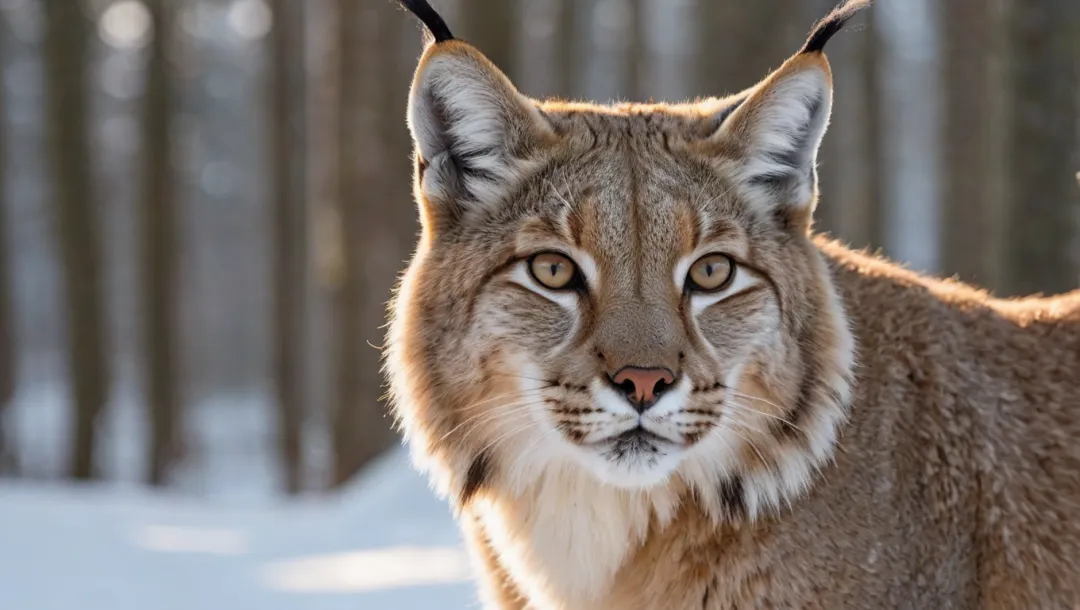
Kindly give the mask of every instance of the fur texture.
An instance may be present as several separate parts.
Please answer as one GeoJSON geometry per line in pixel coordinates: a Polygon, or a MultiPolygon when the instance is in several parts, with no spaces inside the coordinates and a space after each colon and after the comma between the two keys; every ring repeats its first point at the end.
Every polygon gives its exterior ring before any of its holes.
{"type": "Polygon", "coordinates": [[[948,608],[1063,608],[1080,604],[1080,586],[1072,568],[1080,559],[1080,532],[1072,520],[1080,500],[1080,294],[1003,302],[967,286],[926,277],[811,234],[817,150],[829,119],[831,74],[821,47],[851,13],[848,5],[820,23],[804,48],[760,84],[735,96],[681,104],[601,106],[527,99],[476,48],[452,39],[427,47],[416,73],[408,115],[417,150],[416,194],[421,210],[423,233],[392,307],[387,360],[395,411],[416,463],[455,507],[474,554],[487,607],[507,609],[948,608]],[[615,374],[626,367],[665,369],[675,375],[647,408],[632,405],[615,374]],[[574,282],[552,289],[531,264],[537,253],[554,253],[575,270],[574,282]],[[713,290],[702,290],[690,272],[707,260],[729,260],[733,273],[713,290]]]}

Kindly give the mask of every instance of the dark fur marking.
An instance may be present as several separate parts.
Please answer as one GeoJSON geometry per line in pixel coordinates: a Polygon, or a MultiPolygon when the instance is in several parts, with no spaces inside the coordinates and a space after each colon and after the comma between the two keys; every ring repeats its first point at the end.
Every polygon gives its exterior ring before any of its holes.
{"type": "MultiPolygon", "coordinates": [[[[780,426],[779,430],[781,438],[806,443],[810,441],[800,427],[800,423],[815,405],[813,403],[816,392],[821,386],[820,378],[820,366],[815,360],[810,360],[806,366],[795,403],[792,408],[787,414],[784,422],[777,422],[780,426]]],[[[809,351],[804,346],[803,351],[809,351]]]]}
{"type": "Polygon", "coordinates": [[[452,157],[456,162],[456,166],[462,174],[462,178],[476,178],[492,182],[497,181],[497,176],[488,170],[477,168],[473,159],[491,156],[501,156],[501,151],[491,147],[469,152],[463,154],[454,152],[458,148],[456,141],[451,144],[450,150],[452,157]]]}
{"type": "Polygon", "coordinates": [[[742,105],[749,96],[747,95],[736,100],[730,105],[718,113],[714,118],[716,122],[716,127],[717,129],[724,124],[724,123],[731,114],[742,105]]]}
{"type": "Polygon", "coordinates": [[[570,426],[568,423],[560,423],[559,427],[572,442],[579,443],[583,442],[587,435],[587,433],[570,426]]]}
{"type": "Polygon", "coordinates": [[[705,409],[687,408],[682,411],[686,414],[700,415],[707,416],[713,416],[717,415],[712,411],[706,410],[705,409]]]}
{"type": "Polygon", "coordinates": [[[808,53],[823,52],[825,46],[830,39],[843,28],[846,23],[854,14],[870,5],[872,0],[842,0],[829,14],[816,23],[804,45],[800,50],[800,53],[808,53]]]}
{"type": "Polygon", "coordinates": [[[601,411],[598,409],[586,407],[560,407],[551,410],[556,414],[574,415],[579,416],[584,415],[593,414],[601,411]]]}
{"type": "Polygon", "coordinates": [[[443,19],[433,7],[425,0],[397,0],[401,6],[409,11],[421,21],[434,39],[434,43],[438,43],[454,39],[454,37],[443,19]]]}
{"type": "Polygon", "coordinates": [[[490,457],[486,450],[477,455],[473,460],[468,470],[459,501],[459,506],[463,507],[467,505],[486,483],[490,473],[490,457]]]}
{"type": "Polygon", "coordinates": [[[417,154],[415,159],[416,165],[417,180],[421,183],[423,182],[424,175],[428,168],[429,164],[417,154]]]}
{"type": "Polygon", "coordinates": [[[733,474],[721,480],[719,484],[719,496],[729,516],[734,517],[741,517],[746,514],[745,495],[741,476],[733,474]]]}
{"type": "Polygon", "coordinates": [[[812,408],[812,399],[816,382],[807,375],[801,383],[798,397],[793,409],[788,413],[787,423],[784,424],[784,430],[789,438],[795,439],[803,437],[798,427],[800,422],[812,408]]]}

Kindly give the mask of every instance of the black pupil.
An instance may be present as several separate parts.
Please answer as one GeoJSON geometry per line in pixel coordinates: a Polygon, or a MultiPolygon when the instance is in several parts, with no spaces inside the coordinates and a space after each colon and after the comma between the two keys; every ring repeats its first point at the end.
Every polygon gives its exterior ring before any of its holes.
{"type": "Polygon", "coordinates": [[[549,265],[550,273],[551,277],[553,278],[557,276],[560,266],[561,268],[561,263],[552,263],[549,265]]]}

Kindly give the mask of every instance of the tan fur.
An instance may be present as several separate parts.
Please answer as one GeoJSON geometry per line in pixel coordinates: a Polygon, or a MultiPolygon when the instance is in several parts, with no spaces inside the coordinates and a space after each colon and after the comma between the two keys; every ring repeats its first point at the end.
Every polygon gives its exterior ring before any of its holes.
{"type": "Polygon", "coordinates": [[[1080,521],[1080,294],[1002,302],[961,284],[923,276],[811,234],[814,154],[828,118],[832,76],[822,53],[800,53],[758,86],[735,96],[684,104],[603,106],[526,100],[476,49],[456,41],[431,46],[420,61],[409,113],[418,148],[417,194],[425,230],[393,305],[387,362],[396,413],[416,461],[459,512],[488,607],[509,609],[948,608],[1062,608],[1080,605],[1080,521]],[[652,409],[636,416],[606,379],[624,366],[666,367],[680,379],[652,409]],[[695,258],[715,251],[732,256],[739,268],[729,293],[690,294],[681,279],[695,258]],[[528,256],[553,249],[575,261],[584,283],[578,292],[551,292],[529,279],[528,256]],[[645,449],[608,443],[634,420],[677,440],[645,449]]]}

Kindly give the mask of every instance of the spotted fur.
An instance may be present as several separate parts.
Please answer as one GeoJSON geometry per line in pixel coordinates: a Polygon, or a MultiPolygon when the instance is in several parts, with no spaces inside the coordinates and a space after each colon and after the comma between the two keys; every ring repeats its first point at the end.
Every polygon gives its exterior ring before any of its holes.
{"type": "Polygon", "coordinates": [[[927,278],[812,235],[817,150],[829,120],[832,78],[822,47],[862,2],[850,2],[819,23],[804,48],[758,85],[737,95],[688,103],[608,106],[527,99],[475,47],[448,37],[427,47],[416,72],[408,115],[416,146],[422,235],[392,307],[386,360],[396,415],[418,466],[455,508],[473,551],[488,607],[536,609],[970,607],[1062,607],[1080,600],[1070,569],[1080,557],[1080,535],[1067,519],[1080,507],[1080,444],[1066,442],[1080,432],[1080,295],[1005,302],[958,284],[927,278]],[[626,366],[664,368],[677,377],[651,407],[639,414],[611,378],[626,366]],[[735,261],[735,276],[717,293],[694,292],[686,277],[695,260],[719,252],[735,261]],[[567,290],[552,290],[530,273],[529,260],[539,252],[557,252],[573,262],[579,274],[567,290]]]}

